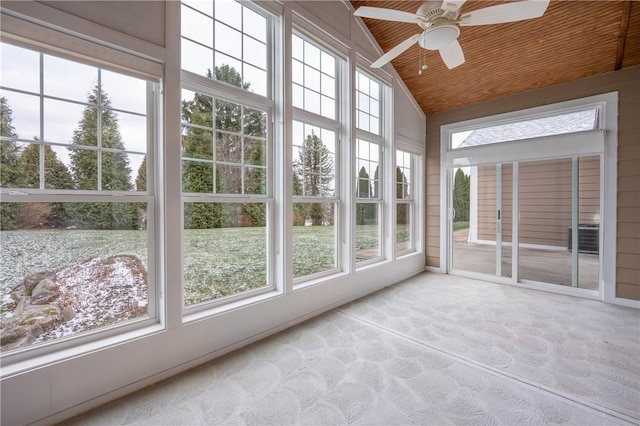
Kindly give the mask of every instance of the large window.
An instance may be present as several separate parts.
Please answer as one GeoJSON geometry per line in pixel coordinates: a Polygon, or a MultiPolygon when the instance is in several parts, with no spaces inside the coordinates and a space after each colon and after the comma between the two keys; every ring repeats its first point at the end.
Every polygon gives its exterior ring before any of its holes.
{"type": "Polygon", "coordinates": [[[356,152],[356,263],[382,258],[383,195],[384,193],[383,153],[384,138],[381,137],[382,133],[381,119],[382,115],[382,87],[380,83],[358,70],[356,76],[356,125],[357,129],[356,152]]]}
{"type": "Polygon", "coordinates": [[[270,262],[272,199],[270,116],[273,102],[265,97],[247,99],[246,89],[267,96],[266,84],[269,74],[267,65],[269,17],[238,2],[206,2],[184,2],[182,6],[182,23],[183,47],[182,68],[188,72],[183,80],[182,103],[182,165],[184,277],[184,305],[190,306],[233,296],[243,297],[272,287],[270,262]],[[208,60],[196,68],[193,48],[198,40],[206,46],[197,48],[208,60]],[[213,79],[203,81],[195,75],[214,66],[213,79]],[[208,38],[200,37],[200,29],[208,38]]]}
{"type": "Polygon", "coordinates": [[[408,252],[414,249],[415,205],[414,196],[414,174],[416,159],[416,155],[400,150],[396,150],[395,194],[396,198],[396,253],[403,253],[408,252]]]}
{"type": "Polygon", "coordinates": [[[333,271],[338,268],[338,246],[337,242],[339,201],[339,136],[340,124],[338,120],[337,85],[338,80],[337,67],[340,60],[327,50],[295,33],[292,37],[293,51],[292,69],[294,119],[292,128],[293,198],[293,278],[299,279],[333,271]]]}
{"type": "Polygon", "coordinates": [[[24,48],[2,43],[2,77],[0,99],[0,141],[1,145],[0,188],[2,198],[0,204],[0,309],[2,350],[19,349],[40,343],[49,342],[154,316],[153,220],[154,212],[153,157],[148,149],[153,141],[153,118],[154,84],[135,77],[24,48]]]}

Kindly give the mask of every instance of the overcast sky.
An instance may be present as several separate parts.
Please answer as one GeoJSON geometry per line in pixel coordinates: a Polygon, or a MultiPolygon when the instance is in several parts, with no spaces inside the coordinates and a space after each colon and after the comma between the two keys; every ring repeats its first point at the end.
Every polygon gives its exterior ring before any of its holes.
{"type": "MultiPolygon", "coordinates": [[[[139,114],[146,114],[146,81],[103,70],[99,73],[97,68],[44,54],[41,64],[40,54],[36,52],[4,43],[0,43],[0,55],[2,59],[0,67],[0,84],[3,88],[2,93],[12,111],[12,124],[20,140],[31,141],[37,139],[52,143],[68,145],[72,144],[73,132],[78,128],[88,97],[100,78],[103,90],[108,96],[118,121],[120,133],[126,150],[131,151],[128,155],[132,171],[131,182],[134,183],[137,172],[147,150],[147,118],[139,114]],[[40,77],[41,67],[43,77],[41,82],[40,77]]],[[[68,151],[65,146],[51,146],[61,161],[70,166],[68,151]]]]}

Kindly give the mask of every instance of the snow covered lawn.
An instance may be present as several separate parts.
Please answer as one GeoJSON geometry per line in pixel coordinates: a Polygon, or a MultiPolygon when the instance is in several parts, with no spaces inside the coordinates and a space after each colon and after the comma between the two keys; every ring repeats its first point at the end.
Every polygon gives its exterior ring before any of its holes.
{"type": "Polygon", "coordinates": [[[137,256],[147,268],[146,231],[109,231],[87,230],[35,230],[33,231],[1,231],[0,236],[0,296],[2,297],[0,307],[0,318],[6,308],[6,304],[11,302],[10,294],[12,288],[21,282],[27,274],[42,271],[54,271],[60,268],[72,266],[94,257],[106,257],[118,254],[131,254],[137,256]]]}
{"type": "MultiPolygon", "coordinates": [[[[0,231],[0,320],[11,302],[11,289],[21,282],[27,274],[42,271],[54,271],[64,267],[70,267],[92,258],[128,254],[138,256],[146,269],[148,264],[147,231],[117,230],[110,231],[66,229],[56,230],[0,231]]],[[[266,228],[245,227],[202,230],[184,230],[184,257],[185,303],[189,305],[262,287],[267,284],[267,239],[266,228]]],[[[333,268],[335,246],[333,226],[316,226],[312,227],[295,227],[294,232],[294,276],[299,277],[333,268]]],[[[358,248],[365,248],[377,242],[376,226],[358,226],[358,248]]]]}

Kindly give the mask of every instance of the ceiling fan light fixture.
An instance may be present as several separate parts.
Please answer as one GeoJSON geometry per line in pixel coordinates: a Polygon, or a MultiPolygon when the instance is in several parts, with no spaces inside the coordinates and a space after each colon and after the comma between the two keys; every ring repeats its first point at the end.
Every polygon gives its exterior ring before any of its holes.
{"type": "Polygon", "coordinates": [[[422,48],[430,50],[438,50],[447,46],[457,39],[460,33],[460,31],[457,25],[448,23],[444,23],[440,24],[436,24],[426,29],[421,35],[418,43],[422,48]]]}

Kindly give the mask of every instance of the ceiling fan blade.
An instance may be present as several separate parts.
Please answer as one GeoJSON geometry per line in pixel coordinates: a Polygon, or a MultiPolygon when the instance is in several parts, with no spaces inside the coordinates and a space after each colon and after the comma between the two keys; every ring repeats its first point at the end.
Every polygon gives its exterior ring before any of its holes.
{"type": "Polygon", "coordinates": [[[485,8],[463,14],[460,18],[460,25],[465,26],[495,24],[518,21],[540,17],[544,14],[549,4],[549,0],[523,0],[521,1],[498,5],[485,8]]]}
{"type": "Polygon", "coordinates": [[[466,1],[467,0],[444,0],[441,6],[442,9],[449,12],[454,12],[458,10],[466,1]]]}
{"type": "Polygon", "coordinates": [[[464,54],[461,47],[460,43],[455,39],[454,41],[445,47],[440,49],[439,50],[442,59],[446,66],[451,69],[463,64],[465,61],[464,54]]]}
{"type": "Polygon", "coordinates": [[[365,6],[361,6],[354,12],[354,16],[391,21],[414,23],[418,23],[424,20],[422,16],[412,13],[397,10],[382,8],[365,6]]]}
{"type": "Polygon", "coordinates": [[[421,35],[422,34],[416,34],[397,45],[386,53],[373,63],[371,65],[372,68],[379,68],[392,60],[398,56],[409,48],[414,44],[417,43],[421,35]]]}

